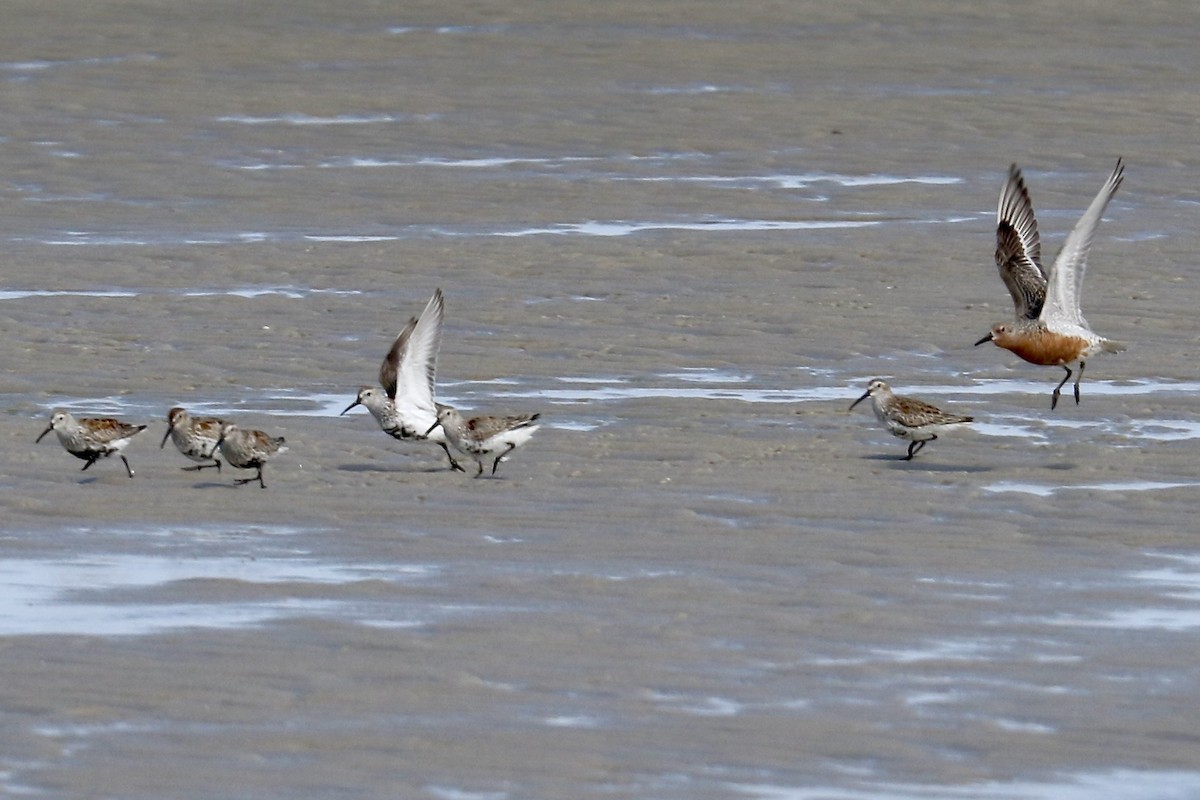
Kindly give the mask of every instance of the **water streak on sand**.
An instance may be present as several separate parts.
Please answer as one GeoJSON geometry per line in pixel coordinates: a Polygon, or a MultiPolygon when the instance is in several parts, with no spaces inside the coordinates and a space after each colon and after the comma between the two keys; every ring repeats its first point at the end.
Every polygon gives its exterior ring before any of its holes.
{"type": "Polygon", "coordinates": [[[1170,482],[1129,480],[1131,481],[1087,484],[1073,484],[1053,485],[1011,481],[1000,482],[982,487],[984,491],[996,493],[1008,492],[1023,493],[1044,497],[1049,497],[1063,491],[1133,492],[1165,490],[1185,487],[1200,486],[1198,482],[1170,482]]]}
{"type": "Polygon", "coordinates": [[[932,800],[1039,800],[1052,797],[1056,800],[1094,800],[1100,796],[1108,800],[1163,800],[1170,798],[1182,800],[1200,793],[1200,772],[1180,771],[1122,770],[1064,773],[1044,781],[1029,780],[976,782],[952,786],[935,784],[899,783],[862,779],[839,786],[813,786],[799,787],[763,784],[729,784],[730,788],[746,796],[760,800],[932,800]]]}
{"type": "Polygon", "coordinates": [[[217,231],[202,233],[169,231],[105,233],[76,231],[61,233],[38,239],[39,244],[80,247],[161,246],[183,245],[200,246],[295,242],[299,241],[356,244],[427,238],[470,238],[487,237],[516,238],[547,235],[561,236],[620,237],[659,231],[683,231],[703,233],[816,231],[866,228],[888,224],[943,224],[961,222],[965,217],[912,219],[732,219],[594,220],[519,227],[435,224],[394,227],[385,232],[245,231],[217,231]]]}
{"type": "Polygon", "coordinates": [[[405,120],[405,117],[391,114],[346,114],[328,117],[297,113],[276,116],[229,115],[217,117],[215,121],[256,126],[261,125],[281,124],[301,126],[355,125],[367,125],[383,123],[392,123],[405,120]]]}
{"type": "Polygon", "coordinates": [[[1131,572],[1123,577],[1140,588],[1149,587],[1154,591],[1154,596],[1148,603],[1112,609],[1095,613],[1067,613],[1050,616],[1044,620],[1048,625],[1176,633],[1192,631],[1200,627],[1200,556],[1193,554],[1167,553],[1148,553],[1149,556],[1172,562],[1172,566],[1131,572]]]}
{"type": "Polygon", "coordinates": [[[28,290],[0,290],[0,301],[67,296],[110,298],[126,298],[161,295],[174,295],[187,297],[232,296],[251,298],[266,296],[280,296],[292,299],[301,299],[316,295],[335,295],[348,296],[364,294],[359,290],[328,289],[294,286],[246,286],[223,289],[203,288],[167,290],[145,288],[129,289],[63,290],[32,289],[28,290]]]}
{"type": "Polygon", "coordinates": [[[68,290],[5,290],[0,292],[0,300],[17,300],[33,298],[67,296],[118,298],[136,297],[141,293],[125,290],[80,290],[76,291],[68,290]]]}
{"type": "Polygon", "coordinates": [[[650,182],[672,182],[699,183],[719,185],[724,184],[747,188],[766,185],[784,189],[803,189],[819,183],[831,183],[841,187],[854,188],[911,184],[939,186],[955,185],[963,182],[961,178],[944,176],[853,175],[822,173],[802,173],[792,174],[779,174],[731,176],[701,175],[679,176],[658,176],[620,179],[650,182]]]}
{"type": "Polygon", "coordinates": [[[580,223],[563,223],[554,225],[493,232],[492,236],[517,237],[543,235],[577,235],[607,237],[625,236],[648,231],[660,231],[679,230],[683,231],[720,232],[823,230],[871,227],[883,223],[876,220],[715,220],[648,221],[591,221],[580,223]]]}
{"type": "Polygon", "coordinates": [[[229,582],[226,597],[236,596],[237,588],[278,584],[346,586],[363,581],[409,581],[428,577],[437,570],[422,565],[335,564],[304,558],[227,558],[191,556],[167,557],[115,554],[62,559],[0,559],[0,635],[146,635],[176,628],[199,627],[224,628],[253,626],[285,617],[312,615],[346,615],[353,605],[343,600],[281,596],[268,600],[239,600],[158,603],[105,598],[108,592],[215,581],[229,582]]]}

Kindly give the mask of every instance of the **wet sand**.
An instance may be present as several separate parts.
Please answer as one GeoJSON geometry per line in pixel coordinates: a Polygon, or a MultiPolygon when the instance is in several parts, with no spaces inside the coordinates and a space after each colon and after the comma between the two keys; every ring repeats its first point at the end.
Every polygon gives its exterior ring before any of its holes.
{"type": "Polygon", "coordinates": [[[1194,510],[1200,483],[1192,271],[1197,250],[1196,13],[1167,9],[1098,9],[1081,22],[1068,3],[1023,10],[917,2],[900,15],[865,4],[732,7],[689,4],[419,7],[302,3],[215,12],[150,2],[135,16],[64,2],[27,5],[0,34],[10,111],[0,141],[6,252],[0,311],[6,368],[0,377],[4,611],[0,612],[0,787],[58,797],[771,798],[1009,797],[1092,791],[1116,799],[1200,792],[1194,634],[1200,626],[1194,510]],[[1048,405],[1060,373],[972,343],[1012,309],[992,264],[994,203],[1010,161],[1024,166],[1049,260],[1120,155],[1129,167],[1094,244],[1082,305],[1094,329],[1131,347],[1088,362],[1081,404],[1048,405]],[[448,473],[440,449],[392,442],[366,413],[337,415],[374,376],[392,338],[437,286],[447,294],[439,399],[478,411],[543,412],[545,427],[489,480],[448,473]],[[291,450],[266,466],[267,489],[231,486],[236,471],[194,473],[163,438],[166,410],[177,403],[286,437],[291,450]],[[902,462],[905,446],[851,404],[871,377],[979,420],[902,462]],[[52,437],[33,443],[57,406],[152,424],[125,452],[138,475],[105,461],[84,472],[52,437]]]}

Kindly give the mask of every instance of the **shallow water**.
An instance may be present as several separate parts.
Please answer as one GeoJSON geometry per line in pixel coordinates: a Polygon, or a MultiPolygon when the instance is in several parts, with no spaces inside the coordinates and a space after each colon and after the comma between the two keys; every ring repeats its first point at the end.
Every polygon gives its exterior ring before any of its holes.
{"type": "Polygon", "coordinates": [[[8,113],[0,142],[6,264],[0,294],[5,354],[0,422],[0,792],[55,797],[421,797],[460,800],[535,798],[1173,798],[1200,792],[1194,635],[1200,624],[1200,554],[1195,541],[1197,381],[1191,355],[1197,210],[1194,94],[1200,14],[1177,7],[1097,7],[922,3],[813,5],[545,4],[335,6],[312,2],[221,9],[153,1],[138,11],[65,0],[15,8],[0,35],[8,113]],[[1011,311],[992,264],[994,201],[1010,161],[1023,165],[1049,259],[1120,155],[1128,175],[1096,237],[1083,300],[1092,326],[1131,349],[1088,362],[1080,403],[1048,404],[1061,370],[1035,368],[975,339],[1011,311]],[[449,473],[440,449],[391,441],[361,409],[340,416],[403,325],[439,286],[447,296],[438,399],[469,409],[542,412],[543,429],[486,480],[449,473]],[[162,438],[166,408],[179,404],[286,437],[290,450],[265,467],[266,488],[232,486],[237,470],[195,472],[162,438]],[[914,461],[855,399],[875,376],[978,421],[927,446],[914,461]],[[56,407],[151,424],[125,451],[138,475],[105,461],[84,472],[50,437],[33,444],[56,407]]]}

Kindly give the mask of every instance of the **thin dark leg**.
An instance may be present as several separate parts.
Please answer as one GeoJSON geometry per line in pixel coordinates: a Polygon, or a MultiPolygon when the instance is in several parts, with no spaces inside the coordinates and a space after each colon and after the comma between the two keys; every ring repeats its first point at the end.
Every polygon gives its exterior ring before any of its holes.
{"type": "Polygon", "coordinates": [[[455,471],[465,472],[465,468],[458,462],[454,458],[445,442],[439,442],[440,446],[442,446],[449,460],[452,470],[455,471]]]}
{"type": "Polygon", "coordinates": [[[99,456],[92,456],[88,458],[85,464],[81,469],[81,471],[85,471],[94,464],[98,460],[99,456]]]}
{"type": "Polygon", "coordinates": [[[260,464],[257,468],[257,472],[256,476],[248,478],[235,480],[235,484],[239,485],[243,485],[257,481],[260,483],[260,487],[266,489],[262,474],[262,467],[260,464]]]}
{"type": "Polygon", "coordinates": [[[1059,398],[1062,386],[1072,377],[1072,370],[1064,365],[1063,367],[1066,373],[1063,379],[1055,388],[1052,394],[1052,402],[1051,409],[1055,409],[1059,398]]]}
{"type": "Polygon", "coordinates": [[[508,448],[501,454],[495,459],[491,473],[494,476],[499,464],[504,457],[516,447],[510,444],[508,448]]]}
{"type": "Polygon", "coordinates": [[[932,441],[937,439],[936,433],[927,440],[913,441],[908,448],[908,454],[904,460],[910,460],[925,447],[928,441],[932,441]]]}
{"type": "Polygon", "coordinates": [[[1080,401],[1080,382],[1082,378],[1086,362],[1080,361],[1079,370],[1074,386],[1074,395],[1076,404],[1078,405],[1080,401]]]}
{"type": "Polygon", "coordinates": [[[473,477],[477,478],[483,474],[484,466],[482,461],[478,461],[478,470],[476,476],[473,477]]]}
{"type": "Polygon", "coordinates": [[[130,466],[125,456],[121,455],[120,457],[126,468],[129,477],[131,478],[134,476],[134,472],[130,466]]]}

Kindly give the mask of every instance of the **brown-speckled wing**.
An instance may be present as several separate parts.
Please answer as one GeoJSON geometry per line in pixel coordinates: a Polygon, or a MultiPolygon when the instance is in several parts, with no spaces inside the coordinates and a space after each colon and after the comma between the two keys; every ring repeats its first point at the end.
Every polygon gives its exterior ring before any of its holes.
{"type": "Polygon", "coordinates": [[[80,420],[81,425],[86,429],[88,438],[98,444],[105,444],[132,436],[145,429],[147,425],[133,425],[111,418],[91,418],[80,420]]]}
{"type": "Polygon", "coordinates": [[[481,416],[468,419],[464,426],[469,437],[477,441],[485,441],[490,438],[504,432],[528,426],[541,416],[537,413],[530,415],[492,416],[481,416]]]}
{"type": "Polygon", "coordinates": [[[1017,318],[1037,319],[1045,299],[1047,280],[1040,260],[1040,236],[1033,208],[1019,168],[1013,163],[998,204],[995,261],[1001,277],[1013,300],[1017,318]]]}
{"type": "Polygon", "coordinates": [[[286,440],[282,437],[272,437],[260,430],[252,430],[244,432],[250,435],[250,447],[256,455],[267,456],[274,455],[282,449],[286,440]]]}
{"type": "Polygon", "coordinates": [[[972,417],[947,413],[927,402],[914,398],[897,396],[892,411],[893,417],[902,424],[909,427],[921,427],[927,425],[944,425],[968,422],[973,421],[972,417]]]}

